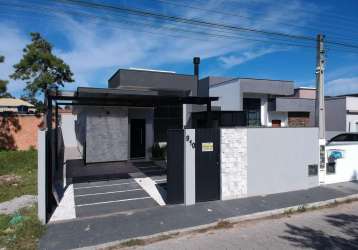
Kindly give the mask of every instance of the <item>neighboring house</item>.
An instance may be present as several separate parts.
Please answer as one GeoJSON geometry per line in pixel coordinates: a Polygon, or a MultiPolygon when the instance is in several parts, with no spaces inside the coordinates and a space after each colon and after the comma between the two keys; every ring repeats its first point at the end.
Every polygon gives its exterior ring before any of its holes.
{"type": "Polygon", "coordinates": [[[358,132],[358,97],[355,95],[344,95],[346,96],[328,97],[325,98],[326,117],[326,129],[328,133],[339,132],[358,132]]]}
{"type": "Polygon", "coordinates": [[[294,91],[294,97],[306,99],[316,99],[316,88],[308,87],[296,87],[294,91]]]}
{"type": "MultiPolygon", "coordinates": [[[[116,161],[120,161],[138,158],[145,158],[149,159],[151,156],[151,149],[154,143],[167,142],[167,129],[177,129],[185,127],[191,127],[191,113],[195,110],[199,108],[194,105],[184,104],[180,104],[167,106],[163,105],[159,105],[152,107],[141,106],[139,101],[137,107],[115,106],[78,106],[74,108],[74,112],[77,116],[75,123],[75,129],[80,151],[85,157],[87,163],[95,162],[116,161]]],[[[83,88],[79,88],[77,92],[81,94],[87,92],[98,93],[102,91],[111,94],[148,96],[185,97],[208,97],[208,87],[201,88],[198,83],[197,76],[193,75],[176,74],[175,72],[159,71],[136,69],[120,69],[108,80],[108,89],[83,88]]]]}
{"type": "MultiPolygon", "coordinates": [[[[218,105],[221,111],[241,112],[245,114],[246,118],[246,125],[251,126],[284,127],[305,127],[314,125],[314,118],[315,102],[312,95],[312,90],[301,88],[294,89],[294,84],[292,81],[261,79],[243,78],[208,77],[199,81],[209,83],[209,88],[210,96],[216,96],[220,98],[214,105],[218,105]]],[[[242,125],[240,121],[237,125],[242,125]]]]}
{"type": "Polygon", "coordinates": [[[22,114],[35,113],[36,109],[35,106],[30,103],[20,99],[10,98],[0,98],[0,113],[18,113],[22,114]]]}

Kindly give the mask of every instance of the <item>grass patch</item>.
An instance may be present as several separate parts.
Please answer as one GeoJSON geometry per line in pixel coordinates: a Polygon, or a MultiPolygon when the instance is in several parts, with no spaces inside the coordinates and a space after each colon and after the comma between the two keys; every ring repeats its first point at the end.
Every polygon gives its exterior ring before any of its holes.
{"type": "Polygon", "coordinates": [[[141,246],[145,245],[146,241],[145,243],[145,240],[137,239],[133,239],[126,241],[120,244],[121,247],[128,247],[137,246],[141,246]]]}
{"type": "Polygon", "coordinates": [[[1,183],[0,188],[0,203],[22,195],[28,194],[32,195],[36,195],[37,191],[37,150],[29,150],[27,151],[0,151],[0,176],[9,175],[13,175],[19,178],[18,180],[7,183],[1,183]]]}
{"type": "Polygon", "coordinates": [[[33,249],[37,249],[38,240],[44,231],[45,227],[41,224],[37,218],[37,209],[36,205],[31,207],[22,209],[17,214],[11,215],[0,215],[0,249],[3,248],[11,250],[33,249]]]}
{"type": "Polygon", "coordinates": [[[196,230],[193,232],[200,233],[205,233],[209,231],[215,230],[226,229],[232,228],[234,225],[234,223],[224,220],[220,220],[213,226],[211,226],[196,230]]]}

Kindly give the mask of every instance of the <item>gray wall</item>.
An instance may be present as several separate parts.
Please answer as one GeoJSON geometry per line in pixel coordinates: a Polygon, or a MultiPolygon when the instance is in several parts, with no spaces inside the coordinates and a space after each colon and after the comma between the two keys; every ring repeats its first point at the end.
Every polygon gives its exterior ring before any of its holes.
{"type": "Polygon", "coordinates": [[[276,98],[276,111],[281,112],[290,112],[288,111],[295,112],[314,112],[315,110],[315,100],[311,99],[295,98],[283,97],[285,98],[279,97],[281,98],[276,98]]]}
{"type": "Polygon", "coordinates": [[[294,85],[292,81],[273,80],[263,79],[240,78],[240,82],[241,90],[242,93],[254,93],[261,94],[282,95],[293,95],[294,91],[294,85]]]}
{"type": "Polygon", "coordinates": [[[219,97],[219,100],[212,103],[212,105],[216,106],[220,106],[222,111],[239,111],[243,109],[241,109],[240,94],[240,88],[239,81],[237,80],[231,80],[230,83],[213,86],[211,86],[209,91],[210,95],[211,96],[215,97],[219,97]]]}
{"type": "Polygon", "coordinates": [[[249,128],[247,134],[247,152],[248,163],[247,184],[248,196],[269,194],[310,188],[318,185],[318,176],[308,177],[308,164],[319,164],[319,153],[318,128],[249,128]]]}
{"type": "Polygon", "coordinates": [[[69,113],[65,113],[61,114],[61,124],[60,124],[62,131],[64,142],[65,147],[77,147],[77,141],[75,131],[75,123],[77,118],[76,115],[69,113]]]}
{"type": "Polygon", "coordinates": [[[193,96],[197,95],[197,82],[193,75],[188,75],[171,73],[150,71],[140,70],[120,69],[109,79],[108,84],[108,88],[118,88],[119,86],[134,87],[144,87],[156,89],[191,90],[193,96]]]}
{"type": "MultiPolygon", "coordinates": [[[[270,80],[262,79],[236,78],[220,83],[210,84],[209,95],[219,97],[218,101],[213,103],[214,106],[221,106],[221,110],[228,111],[242,111],[242,100],[245,95],[287,95],[292,95],[294,92],[293,82],[291,81],[270,80]]],[[[215,80],[217,81],[221,78],[215,79],[214,77],[213,81],[215,80]]]]}
{"type": "Polygon", "coordinates": [[[86,162],[89,163],[96,162],[117,161],[128,160],[128,111],[126,108],[106,107],[97,107],[86,110],[86,162]]]}
{"type": "Polygon", "coordinates": [[[325,112],[326,129],[328,131],[346,131],[346,98],[344,97],[342,98],[338,98],[326,99],[325,102],[325,107],[326,114],[325,112]]]}
{"type": "Polygon", "coordinates": [[[313,99],[300,98],[280,97],[281,98],[276,98],[276,111],[283,112],[309,112],[309,126],[315,126],[315,100],[313,99]]]}
{"type": "Polygon", "coordinates": [[[327,141],[331,139],[337,135],[343,133],[347,132],[345,131],[326,131],[325,133],[325,137],[327,138],[325,138],[327,141]]]}

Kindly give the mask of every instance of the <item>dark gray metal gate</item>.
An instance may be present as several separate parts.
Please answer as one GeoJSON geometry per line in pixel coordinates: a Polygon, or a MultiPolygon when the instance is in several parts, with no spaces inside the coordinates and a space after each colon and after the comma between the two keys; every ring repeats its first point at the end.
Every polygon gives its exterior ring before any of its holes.
{"type": "Polygon", "coordinates": [[[167,135],[168,135],[167,148],[167,203],[172,204],[179,204],[184,202],[184,130],[180,129],[174,129],[172,130],[168,130],[167,135]]]}
{"type": "Polygon", "coordinates": [[[220,133],[219,129],[212,129],[196,129],[195,134],[195,142],[196,146],[195,153],[195,175],[196,197],[196,202],[201,202],[205,201],[218,200],[220,199],[220,133]]]}

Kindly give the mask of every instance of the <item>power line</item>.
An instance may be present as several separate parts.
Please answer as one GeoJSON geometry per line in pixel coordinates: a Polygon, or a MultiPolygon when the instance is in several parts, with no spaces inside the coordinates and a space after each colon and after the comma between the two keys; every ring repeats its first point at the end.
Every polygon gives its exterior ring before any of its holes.
{"type": "MultiPolygon", "coordinates": [[[[277,42],[266,39],[275,39],[271,37],[265,39],[265,40],[261,39],[257,39],[248,37],[232,36],[214,33],[209,33],[195,30],[191,30],[185,29],[186,30],[175,28],[162,26],[159,28],[155,28],[156,30],[165,29],[172,31],[197,35],[204,36],[214,37],[216,38],[236,40],[238,39],[260,42],[275,44],[289,46],[293,47],[312,48],[316,48],[310,45],[293,43],[281,42],[277,42]]],[[[142,22],[138,24],[129,19],[124,20],[126,21],[117,21],[117,22],[122,23],[133,24],[133,23],[137,25],[137,27],[144,25],[153,27],[153,24],[149,23],[144,23],[142,22]]],[[[353,51],[357,46],[348,46],[346,49],[347,52],[353,53],[357,53],[358,51],[353,51]],[[352,51],[348,51],[349,48],[352,51]]],[[[77,15],[81,14],[83,17],[83,13],[74,12],[72,8],[71,11],[73,15],[77,15]]],[[[341,46],[347,44],[337,43],[331,43],[335,46],[341,46]]],[[[47,11],[53,11],[53,7],[51,8],[43,8],[47,11]]],[[[88,13],[86,17],[95,18],[101,18],[96,16],[89,16],[88,13]]],[[[112,21],[116,22],[115,20],[106,18],[107,19],[103,19],[107,21],[112,21]]],[[[22,5],[18,5],[18,7],[22,7],[27,8],[22,5]]],[[[67,9],[65,12],[69,12],[67,9]]],[[[333,50],[337,50],[335,47],[333,50]]],[[[172,36],[174,34],[169,34],[172,36]]],[[[174,36],[178,37],[177,35],[174,36]]],[[[35,8],[38,9],[38,7],[35,8]]],[[[133,31],[133,29],[130,30],[133,31]]],[[[148,32],[151,33],[153,32],[148,32]]],[[[187,38],[189,37],[184,37],[187,38]]]]}
{"type": "MultiPolygon", "coordinates": [[[[189,5],[182,2],[174,2],[170,0],[153,0],[151,1],[155,1],[175,6],[183,7],[189,9],[194,9],[200,11],[206,12],[213,13],[226,16],[232,16],[242,18],[249,20],[252,20],[252,17],[248,15],[237,14],[232,12],[220,11],[222,10],[216,10],[195,6],[191,4],[189,5]]],[[[317,32],[317,28],[316,28],[309,26],[304,26],[285,22],[279,21],[275,22],[278,24],[284,24],[284,25],[298,28],[302,28],[310,30],[317,32]]],[[[356,32],[357,30],[347,28],[346,25],[343,27],[339,27],[340,30],[347,30],[351,32],[356,32]]],[[[272,18],[268,17],[264,17],[260,19],[263,20],[276,20],[272,18]]],[[[340,34],[332,32],[323,32],[326,34],[340,35],[340,34]]],[[[261,13],[263,12],[258,12],[261,13]]]]}
{"type": "MultiPolygon", "coordinates": [[[[156,30],[160,30],[165,29],[170,31],[186,33],[203,36],[213,37],[218,38],[234,40],[245,40],[257,42],[261,42],[268,43],[276,45],[283,45],[291,47],[314,48],[316,47],[303,44],[274,41],[253,38],[240,36],[237,35],[233,36],[221,34],[197,31],[162,26],[158,28],[154,28],[156,30]]],[[[100,17],[92,15],[71,10],[58,10],[56,11],[52,8],[41,7],[37,6],[36,9],[32,9],[33,11],[38,12],[42,9],[47,14],[51,12],[56,14],[56,12],[67,13],[72,14],[78,16],[83,16],[87,18],[98,19],[105,21],[111,21],[119,23],[126,24],[136,25],[136,27],[148,26],[153,28],[153,26],[148,23],[138,22],[140,21],[127,20],[129,19],[122,20],[100,17]]],[[[12,4],[15,8],[21,9],[28,12],[30,6],[26,7],[12,4]]],[[[181,36],[176,34],[174,36],[172,33],[170,35],[175,37],[190,38],[194,37],[181,36]]],[[[197,40],[206,41],[204,38],[196,39],[197,40]]],[[[148,32],[147,33],[158,35],[158,33],[148,32]]],[[[133,31],[133,28],[128,30],[133,31]]]]}
{"type": "MultiPolygon", "coordinates": [[[[123,12],[123,11],[130,14],[142,16],[147,16],[159,19],[162,19],[170,21],[179,23],[183,23],[202,26],[219,28],[239,31],[250,32],[272,36],[287,37],[285,38],[301,40],[315,41],[315,38],[301,35],[291,35],[286,33],[269,31],[255,29],[218,23],[211,22],[199,19],[195,19],[185,18],[177,16],[168,15],[131,8],[110,5],[92,2],[83,1],[79,0],[60,0],[58,1],[87,7],[105,9],[123,12]]],[[[328,43],[343,46],[343,47],[358,48],[357,45],[348,44],[335,41],[325,41],[328,43]]]]}
{"type": "Polygon", "coordinates": [[[231,30],[250,32],[272,36],[276,36],[302,40],[315,41],[315,38],[310,37],[306,36],[296,35],[292,35],[280,32],[268,31],[238,26],[223,24],[219,23],[215,23],[199,19],[193,19],[176,16],[170,15],[166,15],[159,13],[152,12],[131,8],[126,7],[103,4],[99,3],[76,0],[57,0],[61,2],[78,5],[93,8],[107,9],[109,10],[125,12],[133,15],[146,16],[153,17],[153,18],[165,20],[173,22],[190,24],[200,26],[213,27],[231,30]]]}
{"type": "MultiPolygon", "coordinates": [[[[348,18],[347,16],[339,15],[335,13],[329,13],[325,11],[325,12],[315,10],[314,8],[310,8],[310,9],[305,6],[307,8],[300,8],[300,11],[306,13],[310,13],[315,15],[320,14],[320,15],[330,17],[336,19],[336,21],[343,21],[352,24],[352,23],[355,24],[357,23],[358,19],[356,19],[348,18]]],[[[283,3],[278,1],[272,2],[274,1],[270,1],[269,4],[274,6],[281,7],[286,7],[287,5],[286,1],[285,3],[283,3]]],[[[251,0],[251,2],[255,2],[261,5],[264,4],[268,5],[268,2],[264,2],[255,0],[251,0]]],[[[239,0],[230,0],[237,3],[243,3],[239,0]]]]}

